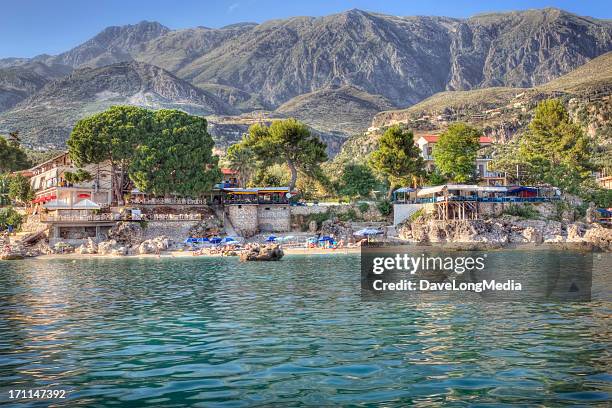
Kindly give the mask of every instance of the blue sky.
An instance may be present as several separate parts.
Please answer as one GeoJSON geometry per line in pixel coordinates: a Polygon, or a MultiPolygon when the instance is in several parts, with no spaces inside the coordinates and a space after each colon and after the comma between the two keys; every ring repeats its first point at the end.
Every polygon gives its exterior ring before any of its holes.
{"type": "Polygon", "coordinates": [[[0,57],[29,57],[43,53],[56,54],[69,49],[93,36],[107,26],[135,23],[144,20],[157,21],[173,29],[198,26],[219,27],[229,24],[246,21],[261,22],[271,19],[301,15],[318,16],[330,14],[354,8],[396,15],[440,15],[454,17],[467,17],[479,13],[491,11],[504,11],[548,7],[557,7],[582,15],[600,18],[612,18],[612,1],[541,0],[489,0],[485,1],[441,0],[432,1],[422,0],[364,0],[352,1],[330,0],[235,0],[221,1],[197,0],[161,0],[0,0],[0,57]]]}

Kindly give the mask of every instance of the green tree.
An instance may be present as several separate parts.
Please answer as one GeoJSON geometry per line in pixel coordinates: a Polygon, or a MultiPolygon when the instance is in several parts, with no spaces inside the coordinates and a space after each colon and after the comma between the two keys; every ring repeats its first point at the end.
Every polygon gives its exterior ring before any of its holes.
{"type": "Polygon", "coordinates": [[[533,118],[529,125],[528,130],[521,140],[518,152],[519,159],[525,163],[526,170],[530,179],[546,182],[563,188],[570,191],[575,191],[584,179],[590,176],[591,166],[589,162],[591,149],[588,138],[579,126],[572,122],[567,111],[561,102],[555,99],[541,101],[536,108],[533,118]]]}
{"type": "Polygon", "coordinates": [[[11,207],[8,207],[0,209],[0,229],[6,229],[9,225],[13,226],[15,230],[18,230],[23,222],[23,216],[11,207]]]}
{"type": "Polygon", "coordinates": [[[229,147],[225,158],[228,163],[229,168],[238,172],[238,180],[241,187],[246,187],[254,175],[257,168],[256,158],[255,154],[251,148],[240,142],[229,147]]]}
{"type": "Polygon", "coordinates": [[[19,145],[17,140],[8,141],[5,137],[0,137],[0,173],[11,172],[26,169],[30,167],[31,163],[28,158],[26,153],[19,145]]]}
{"type": "Polygon", "coordinates": [[[25,204],[30,201],[34,198],[34,192],[33,192],[28,178],[20,174],[15,175],[11,176],[8,185],[8,197],[12,200],[16,201],[22,204],[25,204]]]}
{"type": "Polygon", "coordinates": [[[84,182],[93,180],[93,175],[87,171],[83,169],[78,169],[75,173],[67,171],[63,173],[64,179],[69,183],[74,184],[78,184],[84,182]]]}
{"type": "Polygon", "coordinates": [[[352,199],[359,197],[367,197],[371,191],[375,189],[379,183],[368,166],[357,164],[346,164],[343,170],[339,181],[338,192],[342,195],[350,197],[352,199]]]}
{"type": "Polygon", "coordinates": [[[290,173],[289,189],[294,189],[299,171],[305,174],[318,174],[320,170],[320,164],[327,160],[326,145],[310,132],[307,126],[293,118],[284,120],[276,120],[269,127],[259,124],[252,125],[242,142],[246,146],[251,148],[262,165],[267,166],[274,164],[286,164],[290,173]]]}
{"type": "Polygon", "coordinates": [[[214,141],[207,131],[207,122],[204,118],[190,115],[184,112],[176,110],[158,110],[153,113],[151,125],[152,130],[144,142],[139,144],[134,151],[129,171],[130,178],[139,190],[160,195],[177,194],[181,196],[195,197],[210,190],[221,178],[221,173],[218,167],[218,157],[213,154],[214,141]]]}
{"type": "Polygon", "coordinates": [[[387,180],[389,187],[387,198],[390,198],[393,191],[397,186],[406,185],[412,185],[414,179],[422,175],[424,171],[424,161],[416,144],[415,146],[413,132],[403,129],[396,125],[387,129],[380,139],[378,149],[373,152],[370,159],[372,168],[383,176],[387,180]]]}
{"type": "Polygon", "coordinates": [[[258,168],[254,175],[253,180],[255,185],[264,186],[281,186],[287,184],[289,181],[288,170],[286,165],[282,164],[276,164],[266,167],[262,167],[258,168]]]}
{"type": "Polygon", "coordinates": [[[480,132],[476,129],[464,123],[453,123],[445,132],[441,134],[439,139],[433,150],[433,155],[435,164],[442,174],[450,178],[455,182],[467,182],[474,179],[476,171],[476,156],[480,146],[479,142],[480,132]]]}
{"type": "Polygon", "coordinates": [[[111,176],[113,188],[113,201],[122,204],[123,200],[122,190],[128,168],[132,161],[137,147],[147,142],[152,132],[152,112],[139,107],[129,106],[114,106],[105,111],[83,119],[77,122],[67,142],[68,149],[71,159],[79,166],[94,163],[109,162],[111,167],[111,176]]]}

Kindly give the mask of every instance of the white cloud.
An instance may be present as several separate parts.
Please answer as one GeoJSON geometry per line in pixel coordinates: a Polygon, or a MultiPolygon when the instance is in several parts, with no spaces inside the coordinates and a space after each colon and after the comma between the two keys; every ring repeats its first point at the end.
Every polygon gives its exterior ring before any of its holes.
{"type": "Polygon", "coordinates": [[[238,8],[240,4],[238,3],[234,3],[230,5],[227,10],[229,14],[230,13],[231,13],[238,8]]]}

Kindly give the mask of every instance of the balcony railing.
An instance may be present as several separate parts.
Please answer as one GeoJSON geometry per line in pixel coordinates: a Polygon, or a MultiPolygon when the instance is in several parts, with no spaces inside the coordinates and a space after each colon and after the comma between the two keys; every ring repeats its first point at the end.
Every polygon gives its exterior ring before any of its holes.
{"type": "Polygon", "coordinates": [[[197,221],[202,220],[202,214],[197,213],[195,214],[143,214],[139,217],[126,216],[122,217],[121,215],[109,213],[107,214],[70,215],[53,215],[41,214],[40,221],[43,222],[89,222],[122,221],[197,221]]]}
{"type": "Polygon", "coordinates": [[[206,199],[199,199],[177,198],[150,198],[146,199],[142,198],[134,198],[130,200],[131,204],[148,205],[206,205],[207,203],[206,199]]]}

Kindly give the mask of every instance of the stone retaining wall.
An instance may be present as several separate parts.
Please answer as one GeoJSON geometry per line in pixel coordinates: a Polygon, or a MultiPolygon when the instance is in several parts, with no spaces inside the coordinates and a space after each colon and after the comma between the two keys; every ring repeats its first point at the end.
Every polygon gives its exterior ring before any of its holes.
{"type": "Polygon", "coordinates": [[[257,211],[258,226],[260,231],[267,232],[286,232],[291,230],[291,211],[289,205],[259,205],[257,211]]]}
{"type": "Polygon", "coordinates": [[[143,240],[152,239],[161,236],[166,236],[176,242],[182,242],[189,236],[189,232],[191,228],[197,225],[199,221],[150,221],[146,223],[146,227],[143,231],[143,240]]]}

